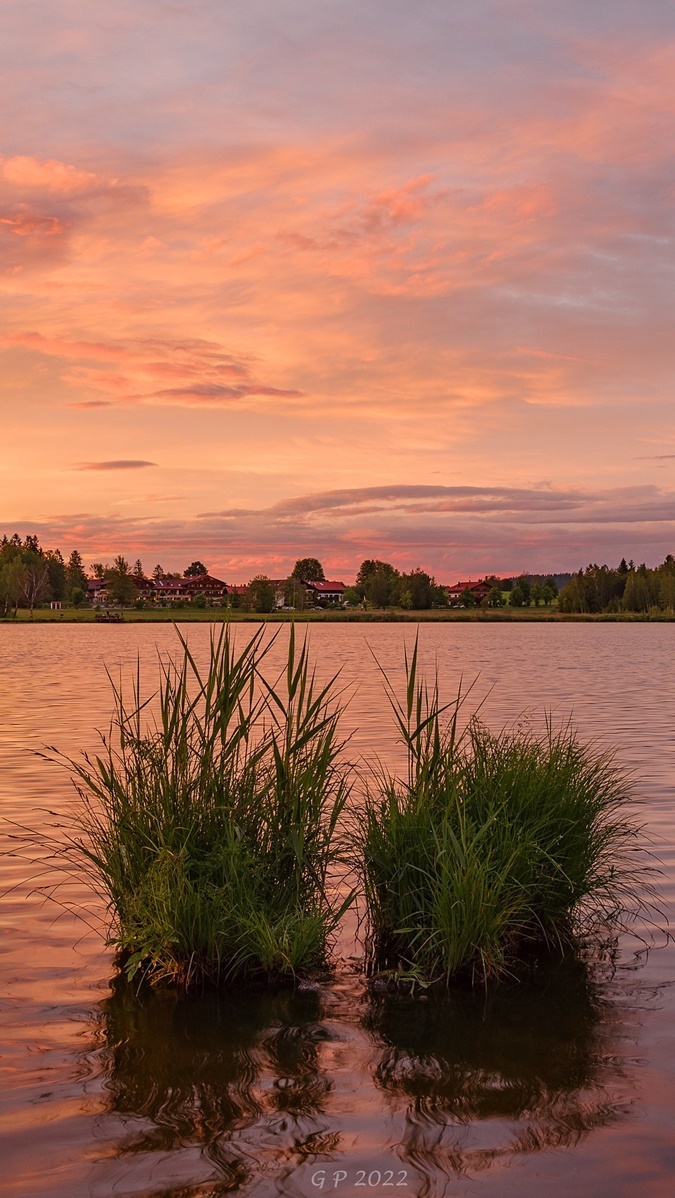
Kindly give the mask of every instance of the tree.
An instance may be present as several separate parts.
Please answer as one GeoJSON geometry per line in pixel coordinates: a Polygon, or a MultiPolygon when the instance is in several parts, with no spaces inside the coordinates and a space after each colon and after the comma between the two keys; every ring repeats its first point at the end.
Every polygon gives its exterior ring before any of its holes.
{"type": "MultiPolygon", "coordinates": [[[[567,581],[560,592],[558,609],[562,612],[594,613],[607,610],[610,604],[617,608],[626,587],[626,580],[618,570],[612,570],[605,565],[590,564],[585,570],[580,570],[567,581]]],[[[549,590],[549,578],[545,585],[545,591],[549,590]]],[[[551,577],[550,582],[555,588],[555,582],[551,577]]]]}
{"type": "Polygon", "coordinates": [[[248,597],[251,610],[258,612],[265,613],[271,612],[274,609],[276,598],[274,586],[266,575],[257,575],[248,585],[248,597]]]}
{"type": "Polygon", "coordinates": [[[529,607],[531,598],[531,585],[529,577],[527,574],[523,573],[518,579],[516,585],[520,588],[523,598],[522,606],[529,607]]]}
{"type": "Polygon", "coordinates": [[[511,590],[509,598],[510,605],[514,607],[522,607],[525,603],[525,597],[522,589],[519,584],[514,584],[511,590]]]}
{"type": "Polygon", "coordinates": [[[660,605],[663,610],[671,611],[675,610],[675,573],[666,571],[662,571],[660,575],[659,594],[659,599],[660,605]]]}
{"type": "Polygon", "coordinates": [[[307,593],[299,578],[292,575],[283,583],[284,601],[285,606],[292,608],[298,611],[303,611],[307,604],[307,593]]]}
{"type": "Polygon", "coordinates": [[[394,570],[393,566],[378,559],[366,559],[361,564],[356,579],[356,586],[359,588],[365,588],[366,584],[375,574],[384,569],[389,570],[394,570]]]}
{"type": "Polygon", "coordinates": [[[101,580],[106,577],[107,572],[110,568],[107,564],[105,565],[100,562],[96,562],[91,565],[92,572],[95,578],[101,580]]]}
{"type": "Polygon", "coordinates": [[[152,575],[153,580],[158,581],[164,577],[164,572],[163,568],[159,563],[153,568],[152,575]]]}
{"type": "Polygon", "coordinates": [[[86,593],[81,587],[74,587],[70,596],[72,604],[75,608],[79,608],[86,598],[86,593]]]}
{"type": "Polygon", "coordinates": [[[350,606],[359,606],[362,601],[362,596],[358,589],[354,587],[347,587],[344,592],[342,600],[350,606]]]}
{"type": "Polygon", "coordinates": [[[13,615],[16,617],[19,602],[23,594],[22,581],[25,568],[20,553],[11,556],[7,556],[0,570],[0,601],[3,605],[3,612],[6,617],[9,610],[13,606],[13,615]]]}
{"type": "Polygon", "coordinates": [[[49,591],[49,563],[45,556],[34,550],[24,551],[22,555],[23,570],[18,574],[20,589],[27,606],[29,607],[31,621],[34,617],[34,607],[44,599],[49,591]]]}
{"type": "Polygon", "coordinates": [[[493,586],[487,596],[487,605],[491,608],[500,608],[503,604],[502,593],[500,587],[496,586],[493,586]]]}
{"type": "Polygon", "coordinates": [[[547,576],[544,583],[543,590],[544,604],[548,606],[558,597],[559,591],[555,579],[551,576],[547,576]]]}
{"type": "Polygon", "coordinates": [[[459,597],[459,605],[466,608],[473,608],[476,604],[475,595],[466,587],[461,593],[459,597]]]}
{"type": "Polygon", "coordinates": [[[290,577],[306,581],[325,581],[324,571],[321,562],[316,558],[309,557],[297,560],[290,577]]]}
{"type": "Polygon", "coordinates": [[[132,572],[133,577],[140,582],[146,582],[146,577],[143,568],[141,559],[140,558],[135,561],[132,572]]]}
{"type": "Polygon", "coordinates": [[[184,571],[183,576],[186,577],[197,577],[207,575],[208,571],[205,565],[201,562],[197,560],[192,562],[184,571]]]}
{"type": "Polygon", "coordinates": [[[428,574],[417,568],[410,573],[401,575],[399,585],[401,597],[400,602],[403,607],[409,606],[412,610],[425,610],[431,608],[434,596],[434,581],[428,574]],[[403,601],[403,593],[409,597],[405,604],[403,601]]]}
{"type": "Polygon", "coordinates": [[[659,580],[655,571],[648,570],[644,562],[636,569],[630,570],[627,577],[623,600],[623,606],[625,610],[636,612],[648,612],[651,607],[658,606],[659,596],[659,580]]]}
{"type": "Polygon", "coordinates": [[[400,591],[400,574],[392,564],[378,560],[366,560],[361,565],[356,581],[356,588],[372,607],[383,608],[394,606],[398,603],[400,591]]]}
{"type": "Polygon", "coordinates": [[[122,607],[132,604],[138,595],[138,590],[129,566],[128,562],[121,554],[114,559],[113,566],[106,571],[106,577],[108,584],[107,591],[112,602],[122,607]]]}
{"type": "Polygon", "coordinates": [[[531,591],[531,600],[537,608],[544,600],[544,589],[540,582],[536,581],[533,585],[531,591]]]}
{"type": "Polygon", "coordinates": [[[84,568],[83,560],[81,554],[76,550],[72,550],[66,566],[66,595],[73,599],[73,592],[77,589],[81,591],[86,595],[88,587],[88,583],[84,568]]]}
{"type": "Polygon", "coordinates": [[[44,556],[48,564],[48,585],[51,598],[57,600],[63,600],[66,595],[66,567],[60,551],[57,549],[53,551],[45,551],[44,556]]]}

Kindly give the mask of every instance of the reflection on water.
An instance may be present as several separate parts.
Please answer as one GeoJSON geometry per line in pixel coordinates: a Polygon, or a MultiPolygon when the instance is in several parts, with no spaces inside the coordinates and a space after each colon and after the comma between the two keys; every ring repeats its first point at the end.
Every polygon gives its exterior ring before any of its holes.
{"type": "Polygon", "coordinates": [[[100,1064],[104,1073],[108,1112],[121,1116],[132,1129],[117,1144],[118,1155],[158,1154],[196,1147],[218,1181],[214,1194],[242,1186],[264,1173],[270,1151],[282,1173],[307,1157],[336,1151],[339,1141],[326,1117],[326,1098],[332,1086],[321,1063],[321,1046],[336,1035],[325,1023],[321,1000],[317,992],[250,995],[235,1000],[212,992],[188,998],[147,989],[141,996],[118,978],[111,997],[102,1004],[98,1031],[100,1064]]]}
{"type": "MultiPolygon", "coordinates": [[[[517,1156],[577,1145],[590,1131],[616,1123],[630,1111],[630,1089],[617,1055],[622,1019],[581,964],[548,965],[537,980],[521,985],[502,985],[478,994],[463,989],[437,1000],[365,997],[356,982],[350,997],[351,1050],[369,1061],[369,1074],[391,1110],[403,1116],[397,1154],[417,1195],[443,1193],[447,1177],[484,1172],[517,1156]]],[[[335,1045],[345,1041],[335,1020],[335,996],[330,990],[237,997],[207,993],[190,999],[150,990],[139,995],[118,979],[111,997],[102,1003],[96,1035],[108,1114],[122,1120],[125,1132],[115,1138],[117,1159],[144,1158],[144,1174],[167,1154],[180,1175],[180,1157],[199,1158],[198,1172],[212,1196],[235,1189],[282,1194],[290,1177],[302,1175],[303,1165],[336,1170],[347,1149],[331,1099],[335,1045]]]]}
{"type": "Polygon", "coordinates": [[[545,966],[535,981],[495,986],[480,994],[457,988],[446,998],[423,1005],[403,1000],[374,1003],[366,1024],[383,1047],[374,1071],[375,1079],[387,1094],[406,1103],[406,1126],[403,1140],[404,1156],[432,1176],[440,1169],[473,1174],[520,1154],[575,1145],[592,1130],[614,1123],[628,1113],[626,1076],[616,1058],[621,1021],[615,1006],[604,997],[583,963],[562,962],[545,966]],[[495,1137],[477,1136],[472,1128],[478,1120],[497,1129],[495,1137]]]}
{"type": "Polygon", "coordinates": [[[235,999],[212,991],[189,998],[171,992],[146,990],[141,995],[117,978],[112,996],[103,1003],[96,1033],[108,1113],[121,1116],[128,1130],[115,1147],[118,1156],[153,1156],[197,1147],[202,1162],[199,1171],[219,1180],[209,1193],[225,1193],[260,1178],[272,1161],[282,1177],[308,1157],[333,1153],[339,1149],[339,1138],[326,1115],[326,1100],[332,1087],[321,1056],[325,1043],[337,1040],[337,1032],[326,1024],[324,1007],[318,991],[251,994],[235,999]]]}

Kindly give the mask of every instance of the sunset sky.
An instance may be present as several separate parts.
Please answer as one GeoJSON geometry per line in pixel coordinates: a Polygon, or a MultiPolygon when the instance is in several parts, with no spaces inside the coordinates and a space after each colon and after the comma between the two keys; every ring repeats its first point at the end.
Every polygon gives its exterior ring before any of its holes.
{"type": "Polygon", "coordinates": [[[37,532],[45,546],[80,547],[87,563],[122,553],[176,570],[197,556],[226,581],[245,581],[260,570],[281,578],[298,556],[319,555],[329,576],[350,580],[364,556],[429,568],[445,583],[470,574],[568,569],[624,555],[653,564],[675,548],[675,375],[673,215],[675,203],[675,9],[665,0],[241,0],[114,0],[2,0],[0,192],[1,319],[0,532],[37,532]]]}

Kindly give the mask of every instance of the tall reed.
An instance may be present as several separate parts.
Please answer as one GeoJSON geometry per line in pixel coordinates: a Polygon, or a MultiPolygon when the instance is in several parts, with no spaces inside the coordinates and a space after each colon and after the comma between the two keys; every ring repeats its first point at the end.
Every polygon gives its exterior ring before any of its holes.
{"type": "Polygon", "coordinates": [[[381,772],[367,794],[364,818],[357,829],[358,865],[365,890],[372,956],[377,965],[414,967],[433,977],[463,975],[483,979],[509,968],[531,943],[570,944],[597,926],[614,926],[638,905],[638,892],[648,874],[638,843],[638,830],[626,813],[631,788],[609,754],[596,746],[581,744],[569,724],[556,730],[549,719],[542,734],[520,729],[492,734],[475,714],[460,732],[461,689],[455,701],[441,707],[437,682],[429,687],[419,675],[417,641],[410,659],[406,654],[406,695],[401,703],[385,678],[388,695],[407,753],[407,779],[381,772]]]}
{"type": "Polygon", "coordinates": [[[307,642],[298,647],[291,626],[286,670],[273,685],[260,672],[271,645],[261,628],[239,650],[227,625],[211,640],[208,666],[201,670],[181,633],[178,658],[160,661],[159,691],[144,700],[139,669],[128,702],[121,684],[113,684],[115,719],[98,755],[78,760],[62,759],[73,776],[81,803],[53,848],[65,869],[82,868],[107,905],[111,921],[110,942],[123,954],[129,974],[142,967],[152,976],[186,984],[203,979],[220,981],[247,974],[291,974],[321,963],[343,909],[328,892],[328,873],[340,854],[336,827],[349,793],[348,769],[339,762],[338,708],[333,700],[335,679],[319,687],[309,661],[307,642]]]}

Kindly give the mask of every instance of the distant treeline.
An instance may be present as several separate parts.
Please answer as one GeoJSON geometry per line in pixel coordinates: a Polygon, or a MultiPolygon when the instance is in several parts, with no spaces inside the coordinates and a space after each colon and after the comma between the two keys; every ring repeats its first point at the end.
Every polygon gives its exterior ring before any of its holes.
{"type": "Polygon", "coordinates": [[[6,616],[12,610],[15,615],[18,607],[26,607],[31,611],[42,603],[54,599],[71,601],[76,606],[86,600],[88,583],[81,554],[75,549],[66,561],[59,550],[46,550],[41,547],[36,536],[27,536],[23,541],[17,533],[10,538],[4,535],[0,543],[0,612],[6,616]]]}
{"type": "Polygon", "coordinates": [[[662,564],[651,570],[644,563],[636,567],[633,561],[627,563],[624,558],[616,569],[603,565],[591,564],[573,576],[562,588],[559,597],[559,610],[568,613],[608,613],[624,611],[642,613],[665,611],[675,611],[675,557],[669,553],[662,564]]]}
{"type": "MultiPolygon", "coordinates": [[[[407,573],[380,559],[364,559],[353,584],[344,590],[344,602],[351,606],[417,610],[452,606],[515,607],[548,606],[556,601],[562,613],[594,613],[675,611],[675,558],[669,553],[662,564],[653,569],[622,560],[616,568],[593,563],[575,574],[522,574],[518,577],[485,576],[481,596],[467,587],[457,598],[450,599],[447,584],[438,584],[433,576],[418,568],[407,573]]],[[[51,600],[81,605],[88,599],[88,579],[82,554],[74,549],[66,560],[58,549],[43,549],[36,536],[15,535],[0,539],[0,614],[15,613],[19,607],[32,609],[51,600]]],[[[299,611],[313,601],[301,583],[326,581],[323,566],[317,558],[298,559],[289,578],[279,581],[260,573],[244,587],[231,588],[225,605],[270,612],[280,602],[299,611]]],[[[134,603],[140,585],[147,576],[139,559],[132,565],[120,554],[111,565],[95,562],[90,567],[93,576],[110,580],[113,600],[123,605],[134,603]]],[[[195,560],[183,572],[183,577],[209,576],[206,565],[195,560]]],[[[150,571],[153,579],[182,577],[167,572],[158,564],[150,571]]]]}

